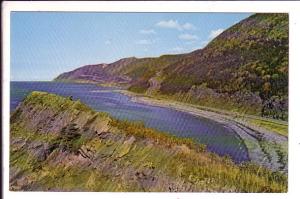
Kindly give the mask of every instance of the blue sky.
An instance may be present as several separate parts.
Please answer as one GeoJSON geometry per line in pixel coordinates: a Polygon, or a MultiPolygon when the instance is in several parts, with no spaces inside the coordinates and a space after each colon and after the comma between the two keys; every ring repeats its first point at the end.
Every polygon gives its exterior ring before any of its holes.
{"type": "Polygon", "coordinates": [[[148,57],[159,56],[163,54],[173,54],[189,52],[203,47],[211,40],[225,29],[245,18],[251,15],[250,13],[148,13],[77,13],[55,12],[11,12],[11,79],[14,81],[28,81],[51,80],[59,74],[74,69],[83,65],[101,63],[110,63],[116,61],[121,58],[134,56],[137,57],[148,57]]]}

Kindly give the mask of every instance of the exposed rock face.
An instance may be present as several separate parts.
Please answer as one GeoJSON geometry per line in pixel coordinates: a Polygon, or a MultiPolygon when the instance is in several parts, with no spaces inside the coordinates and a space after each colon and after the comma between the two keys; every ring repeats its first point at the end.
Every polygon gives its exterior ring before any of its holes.
{"type": "Polygon", "coordinates": [[[105,64],[99,64],[97,65],[89,65],[81,67],[73,71],[65,73],[62,74],[57,77],[56,80],[66,80],[64,81],[70,80],[68,81],[74,80],[78,80],[94,82],[98,82],[102,80],[102,78],[105,78],[104,70],[105,64]]]}
{"type": "Polygon", "coordinates": [[[133,57],[134,58],[125,58],[110,64],[103,64],[89,65],[83,66],[72,71],[64,73],[55,78],[55,81],[85,82],[94,83],[108,83],[112,82],[117,83],[127,83],[131,80],[130,77],[122,75],[123,74],[117,74],[117,73],[120,69],[121,68],[131,63],[137,59],[133,57]]]}
{"type": "Polygon", "coordinates": [[[21,103],[11,117],[10,178],[10,190],[45,191],[182,191],[191,191],[252,192],[270,191],[280,192],[286,190],[286,178],[278,174],[280,180],[275,182],[270,181],[272,173],[261,168],[252,173],[234,164],[230,161],[200,150],[189,142],[167,136],[135,124],[119,122],[102,113],[95,112],[80,102],[50,94],[39,92],[33,92],[21,103]],[[251,184],[241,183],[250,176],[258,181],[248,182],[251,184]]]}

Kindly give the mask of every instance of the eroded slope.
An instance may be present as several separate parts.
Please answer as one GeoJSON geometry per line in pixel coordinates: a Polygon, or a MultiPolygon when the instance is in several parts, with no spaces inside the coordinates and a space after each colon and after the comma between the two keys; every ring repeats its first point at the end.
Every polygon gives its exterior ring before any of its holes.
{"type": "Polygon", "coordinates": [[[10,148],[10,190],[19,190],[62,191],[207,191],[230,192],[285,192],[287,188],[287,180],[285,176],[251,164],[236,165],[226,158],[221,158],[214,154],[205,152],[205,147],[188,139],[177,138],[161,132],[146,128],[142,124],[116,120],[103,113],[95,112],[81,102],[51,94],[40,92],[33,92],[21,103],[11,117],[10,148]]]}

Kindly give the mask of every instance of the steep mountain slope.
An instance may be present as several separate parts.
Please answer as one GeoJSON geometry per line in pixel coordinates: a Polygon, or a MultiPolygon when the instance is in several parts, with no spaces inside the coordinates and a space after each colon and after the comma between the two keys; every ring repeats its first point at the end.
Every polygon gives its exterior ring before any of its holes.
{"type": "Polygon", "coordinates": [[[106,78],[103,70],[105,66],[105,64],[100,64],[96,65],[90,65],[84,66],[74,70],[74,71],[64,73],[55,78],[56,81],[74,81],[78,80],[89,82],[97,82],[102,80],[102,78],[106,78]]]}
{"type": "Polygon", "coordinates": [[[79,82],[100,83],[107,83],[111,82],[120,83],[126,83],[130,81],[129,77],[123,75],[117,72],[121,69],[121,68],[137,60],[136,58],[132,57],[130,58],[125,58],[117,61],[111,64],[104,64],[88,65],[81,67],[69,72],[64,73],[60,75],[54,79],[55,81],[74,82],[79,82]]]}
{"type": "Polygon", "coordinates": [[[182,54],[180,55],[164,55],[157,58],[143,58],[136,61],[124,67],[121,72],[125,75],[130,77],[132,80],[130,83],[130,90],[137,92],[145,92],[151,85],[151,78],[153,81],[153,78],[158,77],[161,75],[162,70],[166,68],[171,66],[179,60],[186,55],[182,54]]]}
{"type": "Polygon", "coordinates": [[[161,132],[146,128],[142,124],[116,120],[103,113],[96,112],[80,102],[52,94],[41,92],[32,92],[17,108],[11,116],[10,147],[10,190],[47,191],[171,191],[248,192],[287,192],[287,177],[277,172],[272,172],[261,167],[250,164],[236,165],[226,158],[222,158],[205,151],[205,147],[187,139],[177,138],[161,132]]]}
{"type": "Polygon", "coordinates": [[[96,68],[99,72],[88,72],[82,77],[76,77],[76,70],[60,76],[56,80],[70,79],[74,80],[89,79],[98,82],[122,82],[127,84],[129,90],[141,93],[165,95],[174,99],[202,105],[237,111],[285,120],[287,120],[288,113],[288,14],[255,14],[238,23],[225,31],[209,43],[206,47],[187,54],[162,56],[157,58],[144,58],[140,59],[132,58],[128,62],[124,62],[120,65],[115,63],[96,68]],[[93,73],[93,77],[89,78],[89,73],[93,73]]]}
{"type": "Polygon", "coordinates": [[[285,119],[287,108],[288,78],[288,14],[256,14],[244,20],[225,31],[207,45],[204,49],[195,51],[191,53],[170,67],[165,69],[164,73],[166,77],[161,86],[161,93],[174,94],[180,92],[188,93],[197,100],[202,100],[203,103],[209,100],[220,100],[224,102],[229,101],[251,106],[258,106],[257,108],[262,110],[261,114],[264,115],[272,114],[270,109],[275,106],[279,106],[277,111],[282,111],[277,115],[273,115],[277,118],[285,119]]]}
{"type": "Polygon", "coordinates": [[[121,59],[117,61],[110,64],[87,65],[74,70],[69,72],[64,73],[60,75],[54,79],[55,81],[74,82],[104,83],[114,83],[132,85],[136,84],[146,89],[149,87],[148,83],[149,79],[153,76],[158,72],[174,63],[180,59],[183,55],[164,55],[157,58],[140,58],[140,59],[133,57],[121,59]]]}

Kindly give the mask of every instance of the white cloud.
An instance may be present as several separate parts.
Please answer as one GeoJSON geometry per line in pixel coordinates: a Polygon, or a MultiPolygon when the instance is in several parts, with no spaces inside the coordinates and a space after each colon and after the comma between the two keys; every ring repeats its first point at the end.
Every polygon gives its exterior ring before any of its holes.
{"type": "Polygon", "coordinates": [[[145,29],[138,31],[142,34],[156,34],[156,32],[152,29],[145,29]]]}
{"type": "Polygon", "coordinates": [[[185,44],[189,45],[194,44],[199,40],[189,40],[191,41],[186,41],[185,44]]]}
{"type": "Polygon", "coordinates": [[[189,30],[195,30],[196,28],[193,24],[189,23],[185,23],[182,27],[184,28],[182,29],[189,30]]]}
{"type": "Polygon", "coordinates": [[[136,41],[136,44],[143,45],[149,45],[154,43],[154,41],[143,39],[144,40],[140,40],[136,41]]]}
{"type": "Polygon", "coordinates": [[[169,28],[181,30],[181,26],[180,25],[177,21],[173,20],[169,20],[167,21],[161,21],[156,24],[158,27],[167,28],[169,28]]]}
{"type": "Polygon", "coordinates": [[[163,28],[176,29],[181,31],[184,30],[192,30],[197,28],[193,25],[194,24],[188,23],[181,24],[176,20],[174,20],[170,19],[172,20],[168,20],[166,21],[164,20],[157,23],[156,26],[163,28]]]}
{"type": "Polygon", "coordinates": [[[213,30],[211,31],[209,37],[211,39],[215,38],[216,37],[224,31],[224,29],[220,28],[221,29],[213,30]]]}
{"type": "Polygon", "coordinates": [[[171,49],[171,52],[178,52],[176,53],[184,51],[185,49],[181,47],[175,47],[171,49]]]}
{"type": "Polygon", "coordinates": [[[182,34],[177,37],[182,40],[186,40],[191,41],[198,40],[198,36],[190,34],[182,34]]]}
{"type": "Polygon", "coordinates": [[[106,40],[105,43],[105,45],[110,45],[111,43],[111,41],[110,40],[106,40]]]}

